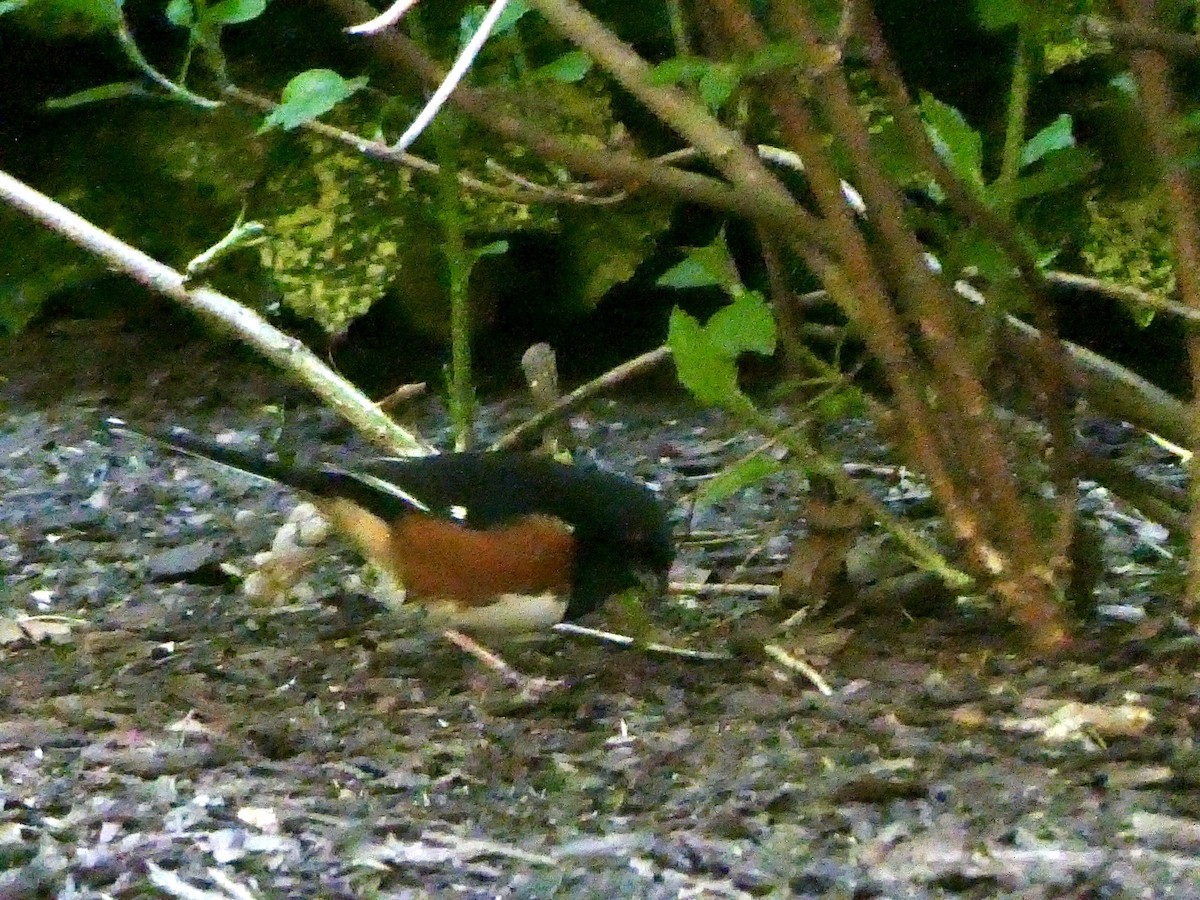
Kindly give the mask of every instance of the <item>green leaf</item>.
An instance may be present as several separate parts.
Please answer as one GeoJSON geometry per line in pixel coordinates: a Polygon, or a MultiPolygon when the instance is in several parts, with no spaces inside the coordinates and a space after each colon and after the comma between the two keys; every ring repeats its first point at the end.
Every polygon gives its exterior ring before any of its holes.
{"type": "Polygon", "coordinates": [[[28,5],[31,0],[3,0],[0,4],[0,15],[17,11],[28,5]]]}
{"type": "Polygon", "coordinates": [[[1032,164],[1051,152],[1075,146],[1075,141],[1072,131],[1072,117],[1068,114],[1060,114],[1052,123],[1041,130],[1025,143],[1019,158],[1019,166],[1024,167],[1032,164]]]}
{"type": "Polygon", "coordinates": [[[678,56],[666,60],[654,67],[649,74],[648,80],[651,85],[660,86],[672,85],[699,80],[713,63],[703,58],[687,56],[678,56]]]}
{"type": "MultiPolygon", "coordinates": [[[[760,293],[734,286],[732,302],[713,315],[705,326],[701,326],[694,317],[678,309],[673,311],[670,322],[668,342],[674,357],[679,380],[701,403],[729,407],[750,404],[737,386],[737,358],[742,352],[773,353],[775,348],[775,323],[768,306],[760,293]]],[[[715,244],[699,250],[711,252],[716,249],[715,244]]],[[[724,250],[723,237],[718,239],[720,250],[724,250]]]]}
{"type": "Polygon", "coordinates": [[[47,0],[34,6],[35,13],[51,21],[70,20],[83,21],[96,28],[111,29],[118,25],[122,16],[123,0],[47,0]]]}
{"type": "Polygon", "coordinates": [[[509,247],[509,242],[505,240],[497,240],[476,249],[472,252],[477,260],[487,257],[502,255],[508,251],[509,247]]]}
{"type": "Polygon", "coordinates": [[[658,286],[681,289],[717,286],[721,284],[720,280],[716,277],[700,262],[689,256],[659,277],[656,282],[658,286]]]}
{"type": "Polygon", "coordinates": [[[259,17],[266,10],[266,0],[223,0],[207,8],[205,19],[210,22],[222,25],[230,25],[243,23],[259,17]]]}
{"type": "Polygon", "coordinates": [[[708,245],[690,249],[685,260],[670,269],[655,282],[660,286],[679,289],[718,286],[732,294],[740,285],[740,279],[726,243],[723,232],[708,245]]]}
{"type": "Polygon", "coordinates": [[[699,402],[706,405],[729,406],[746,402],[738,387],[736,361],[714,345],[704,327],[691,315],[677,308],[671,313],[667,343],[672,352],[679,380],[699,402]]]}
{"type": "Polygon", "coordinates": [[[46,101],[45,105],[46,109],[62,110],[93,103],[122,99],[143,94],[146,90],[141,82],[118,82],[89,88],[61,98],[56,98],[46,101]]]}
{"type": "Polygon", "coordinates": [[[736,89],[741,78],[740,74],[734,66],[722,63],[714,63],[709,65],[706,71],[701,75],[698,86],[701,98],[710,112],[717,112],[722,108],[736,89]]]}
{"type": "Polygon", "coordinates": [[[793,42],[773,43],[751,55],[752,56],[738,67],[744,76],[756,76],[769,73],[778,69],[803,64],[807,61],[807,56],[799,45],[793,42]]]}
{"type": "Polygon", "coordinates": [[[974,4],[977,19],[984,28],[991,31],[1001,30],[1026,23],[1030,16],[1030,11],[1022,0],[975,0],[974,4]]]}
{"type": "Polygon", "coordinates": [[[506,34],[515,27],[519,20],[531,10],[527,0],[510,0],[509,4],[500,15],[493,30],[493,34],[499,35],[506,34]]]}
{"type": "Polygon", "coordinates": [[[557,59],[538,68],[531,73],[533,79],[543,79],[566,83],[574,83],[580,81],[590,70],[592,66],[592,60],[587,54],[581,51],[571,51],[561,56],[557,59]]]}
{"type": "Polygon", "coordinates": [[[1098,167],[1094,157],[1083,148],[1069,147],[1046,154],[1038,170],[1030,174],[1022,175],[1008,183],[998,183],[988,186],[985,195],[989,204],[1011,205],[1025,200],[1059,191],[1078,183],[1089,176],[1098,167]]]}
{"type": "Polygon", "coordinates": [[[712,315],[706,325],[705,330],[711,343],[732,359],[744,352],[753,352],[769,356],[775,352],[776,337],[774,316],[760,292],[742,290],[732,302],[712,315]]]}
{"type": "Polygon", "coordinates": [[[979,187],[983,185],[982,166],[982,143],[979,133],[972,129],[958,110],[942,102],[926,92],[922,92],[920,106],[928,135],[936,150],[956,176],[968,185],[979,187]]]}
{"type": "MultiPolygon", "coordinates": [[[[530,8],[526,0],[511,0],[501,14],[492,30],[492,36],[498,36],[506,34],[512,31],[523,16],[529,12],[530,8]]],[[[487,11],[487,7],[479,4],[466,9],[459,22],[459,40],[460,46],[465,45],[477,31],[487,11]]]]}
{"type": "Polygon", "coordinates": [[[1109,86],[1119,93],[1127,97],[1136,97],[1137,93],[1137,86],[1132,74],[1128,72],[1124,72],[1113,77],[1108,82],[1109,86]]]}
{"type": "Polygon", "coordinates": [[[331,69],[312,69],[295,76],[283,90],[281,104],[267,116],[259,130],[260,134],[278,126],[288,130],[315,119],[366,86],[367,78],[363,77],[347,80],[331,69]]]}
{"type": "Polygon", "coordinates": [[[776,460],[760,453],[738,461],[723,469],[697,492],[694,498],[694,508],[698,510],[719,502],[781,470],[782,466],[776,460]]]}
{"type": "Polygon", "coordinates": [[[165,9],[165,16],[171,24],[181,28],[191,28],[196,22],[195,10],[192,0],[170,0],[165,9]]]}
{"type": "Polygon", "coordinates": [[[726,103],[736,88],[742,76],[742,67],[729,63],[714,62],[705,58],[690,56],[677,56],[660,63],[651,70],[648,80],[651,85],[661,86],[696,83],[701,98],[710,111],[717,111],[726,103]]]}

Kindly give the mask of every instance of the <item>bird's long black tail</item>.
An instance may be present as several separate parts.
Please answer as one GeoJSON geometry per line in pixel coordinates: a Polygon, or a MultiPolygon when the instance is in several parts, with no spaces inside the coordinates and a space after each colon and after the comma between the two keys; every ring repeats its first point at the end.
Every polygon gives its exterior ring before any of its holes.
{"type": "Polygon", "coordinates": [[[110,419],[107,423],[110,433],[126,436],[131,435],[151,440],[179,453],[207,460],[268,481],[280,483],[317,496],[326,496],[337,492],[338,484],[348,478],[347,474],[336,470],[295,464],[267,455],[239,449],[200,437],[181,428],[163,429],[133,428],[118,419],[110,419]]]}
{"type": "Polygon", "coordinates": [[[288,486],[317,498],[345,498],[379,514],[390,515],[401,509],[429,511],[424,502],[408,493],[400,486],[367,473],[344,470],[334,466],[297,464],[265,454],[242,450],[206,439],[180,428],[168,429],[136,429],[117,419],[110,419],[107,424],[110,431],[117,434],[134,435],[154,441],[178,453],[200,458],[272,482],[288,486]]]}

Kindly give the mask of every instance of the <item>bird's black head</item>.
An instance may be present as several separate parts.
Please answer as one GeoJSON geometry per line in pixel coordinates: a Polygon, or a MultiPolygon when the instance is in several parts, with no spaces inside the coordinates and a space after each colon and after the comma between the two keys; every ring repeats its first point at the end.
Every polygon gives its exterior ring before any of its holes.
{"type": "Polygon", "coordinates": [[[574,587],[565,618],[575,619],[601,606],[608,598],[632,588],[648,596],[661,597],[667,589],[667,576],[676,552],[665,505],[647,487],[617,476],[593,470],[587,493],[589,501],[574,521],[562,516],[574,526],[578,544],[574,587]]]}

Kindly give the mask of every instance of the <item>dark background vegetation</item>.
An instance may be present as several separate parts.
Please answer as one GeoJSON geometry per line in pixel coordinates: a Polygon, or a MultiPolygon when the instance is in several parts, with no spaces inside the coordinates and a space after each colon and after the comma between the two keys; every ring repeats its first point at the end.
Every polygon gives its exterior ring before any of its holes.
{"type": "MultiPolygon", "coordinates": [[[[138,99],[47,111],[45,101],[130,76],[128,62],[107,34],[65,24],[51,28],[11,17],[0,25],[0,77],[15,88],[0,95],[0,158],[7,170],[52,193],[85,191],[84,204],[95,218],[159,259],[180,262],[211,243],[248,199],[251,218],[263,180],[290,140],[276,132],[258,142],[254,161],[234,150],[194,180],[174,150],[194,139],[219,146],[224,129],[241,144],[256,125],[256,114],[227,107],[215,116],[221,124],[196,130],[201,114],[160,100],[138,99]]],[[[748,285],[763,287],[758,244],[742,224],[708,210],[687,206],[672,211],[670,228],[653,240],[633,275],[598,299],[578,297],[574,247],[552,233],[496,234],[512,241],[508,254],[483,260],[473,278],[481,375],[485,384],[514,386],[519,355],[531,342],[546,341],[557,347],[568,378],[581,380],[663,340],[667,312],[680,302],[693,313],[706,314],[722,303],[718,293],[685,295],[655,287],[654,280],[689,246],[700,246],[726,227],[748,285]]],[[[959,110],[983,134],[993,160],[1004,130],[1002,118],[1015,36],[980,28],[970,4],[889,1],[876,4],[890,44],[914,94],[925,90],[959,110]]],[[[328,344],[339,368],[374,392],[400,381],[435,377],[446,354],[441,258],[430,251],[421,272],[390,289],[368,314],[334,339],[284,309],[280,322],[317,345],[328,344]]],[[[1103,162],[1069,202],[1053,198],[1062,221],[1051,223],[1056,239],[1068,234],[1084,195],[1135,196],[1154,170],[1135,114],[1109,83],[1118,68],[1110,59],[1091,57],[1058,70],[1038,84],[1032,98],[1031,133],[1065,111],[1075,118],[1077,139],[1103,162]]],[[[234,78],[271,94],[300,69],[318,66],[373,76],[372,86],[388,91],[414,87],[342,35],[339,22],[318,4],[273,3],[253,24],[227,29],[223,42],[234,78]]],[[[0,306],[13,332],[34,312],[42,317],[98,315],[109,292],[100,267],[57,238],[32,234],[32,226],[4,212],[6,228],[17,237],[0,270],[0,306]]],[[[1096,349],[1178,393],[1187,393],[1181,329],[1164,316],[1139,329],[1122,305],[1104,297],[1062,289],[1057,299],[1063,336],[1096,349]]],[[[184,33],[166,22],[159,3],[137,1],[125,6],[133,33],[146,56],[167,71],[184,50],[184,33]]],[[[661,11],[600,5],[596,12],[653,62],[671,55],[670,33],[661,11]]],[[[668,149],[669,135],[619,90],[612,98],[613,108],[646,153],[668,149]]],[[[269,279],[245,260],[219,276],[237,295],[264,306],[276,299],[269,279]]],[[[463,5],[440,4],[426,12],[428,31],[444,44],[456,31],[463,5]]],[[[1066,241],[1059,254],[1063,268],[1079,269],[1078,249],[1066,241]]],[[[547,40],[544,55],[562,48],[547,40]]]]}

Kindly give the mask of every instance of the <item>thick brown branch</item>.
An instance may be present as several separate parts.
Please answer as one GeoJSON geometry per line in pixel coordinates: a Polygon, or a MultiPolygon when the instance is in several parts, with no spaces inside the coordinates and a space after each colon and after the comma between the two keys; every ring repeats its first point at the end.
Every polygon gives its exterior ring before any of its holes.
{"type": "Polygon", "coordinates": [[[1131,21],[1127,22],[1116,21],[1093,16],[1085,19],[1083,25],[1085,35],[1091,38],[1110,41],[1123,47],[1153,50],[1164,54],[1194,59],[1200,56],[1200,39],[1193,35],[1166,31],[1131,21]]]}
{"type": "Polygon", "coordinates": [[[1056,451],[1050,460],[1051,472],[1061,503],[1060,520],[1055,529],[1055,555],[1063,556],[1071,543],[1075,514],[1075,497],[1078,489],[1074,461],[1074,425],[1071,413],[1069,367],[1057,334],[1048,287],[1039,265],[1014,228],[957,179],[934,148],[914,108],[912,100],[889,51],[877,19],[868,3],[856,4],[856,27],[864,42],[874,78],[890,101],[890,109],[911,152],[934,177],[945,193],[953,211],[978,228],[1004,252],[1015,267],[1033,312],[1039,335],[1038,353],[1032,353],[1029,384],[1042,410],[1056,451]]]}
{"type": "MultiPolygon", "coordinates": [[[[1183,303],[1200,312],[1200,225],[1196,219],[1200,211],[1175,135],[1176,109],[1167,61],[1159,52],[1144,50],[1133,54],[1133,71],[1139,87],[1138,95],[1144,109],[1146,127],[1156,156],[1164,171],[1164,180],[1169,201],[1166,206],[1171,229],[1177,283],[1183,303]]],[[[1191,526],[1189,541],[1189,571],[1185,602],[1194,619],[1200,608],[1200,475],[1193,469],[1190,482],[1191,526]]],[[[1200,452],[1200,335],[1192,334],[1188,342],[1194,397],[1191,420],[1192,434],[1188,447],[1195,453],[1200,452]]],[[[1142,28],[1152,28],[1153,3],[1119,0],[1121,9],[1132,24],[1142,28]]]]}
{"type": "MultiPolygon", "coordinates": [[[[833,266],[814,269],[837,304],[857,323],[873,354],[883,366],[894,389],[903,424],[896,437],[903,441],[912,462],[925,473],[946,511],[955,535],[969,546],[978,544],[984,530],[976,512],[960,498],[957,486],[946,468],[943,443],[939,436],[950,431],[930,427],[934,417],[923,398],[925,378],[904,337],[904,328],[893,310],[885,284],[843,198],[841,184],[823,137],[802,103],[794,103],[787,85],[777,85],[772,100],[786,138],[804,160],[810,184],[821,208],[834,243],[845,262],[846,273],[833,266]]],[[[751,52],[766,44],[759,28],[741,4],[731,0],[709,0],[717,21],[733,44],[751,52]]],[[[796,251],[808,260],[805,246],[796,244],[796,251]]]]}

